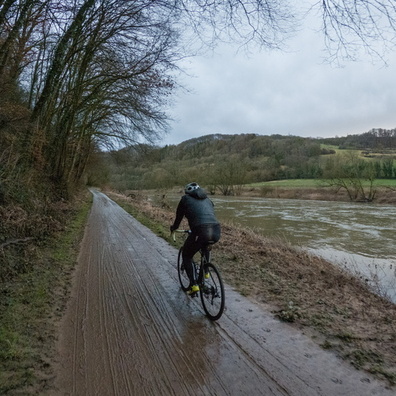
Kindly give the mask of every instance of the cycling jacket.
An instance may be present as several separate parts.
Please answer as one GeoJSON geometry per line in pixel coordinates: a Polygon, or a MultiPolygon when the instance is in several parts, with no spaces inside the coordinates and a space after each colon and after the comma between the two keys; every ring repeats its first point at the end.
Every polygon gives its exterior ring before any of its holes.
{"type": "Polygon", "coordinates": [[[176,212],[176,217],[173,225],[173,229],[177,229],[184,216],[187,218],[189,226],[192,231],[199,226],[209,224],[219,224],[214,212],[214,207],[213,202],[209,199],[204,191],[200,187],[190,193],[183,196],[178,205],[176,212]]]}

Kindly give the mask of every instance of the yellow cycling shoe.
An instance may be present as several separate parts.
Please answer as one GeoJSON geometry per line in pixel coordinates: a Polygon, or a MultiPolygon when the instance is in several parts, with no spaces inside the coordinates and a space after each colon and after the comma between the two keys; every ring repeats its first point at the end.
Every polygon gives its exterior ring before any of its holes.
{"type": "Polygon", "coordinates": [[[210,278],[210,274],[211,273],[207,272],[205,274],[205,279],[209,279],[210,278]]]}
{"type": "Polygon", "coordinates": [[[190,295],[194,294],[198,292],[199,292],[200,289],[198,285],[194,284],[196,285],[193,285],[191,286],[189,291],[187,293],[190,295]]]}

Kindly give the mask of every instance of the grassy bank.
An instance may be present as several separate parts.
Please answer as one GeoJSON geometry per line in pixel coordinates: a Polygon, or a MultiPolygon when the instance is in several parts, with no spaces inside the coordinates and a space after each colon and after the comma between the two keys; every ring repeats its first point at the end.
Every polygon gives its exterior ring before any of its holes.
{"type": "MultiPolygon", "coordinates": [[[[346,190],[335,186],[331,187],[324,181],[316,179],[294,179],[292,180],[281,180],[266,182],[249,184],[240,189],[241,195],[253,196],[269,198],[294,199],[320,200],[331,201],[351,202],[346,190]]],[[[377,179],[374,184],[376,192],[375,197],[371,203],[389,205],[396,205],[396,179],[377,179]]],[[[362,185],[368,195],[369,187],[368,182],[363,182],[362,185]]]]}
{"type": "MultiPolygon", "coordinates": [[[[0,394],[39,394],[49,386],[53,376],[52,367],[55,351],[56,326],[65,308],[70,286],[71,274],[75,266],[79,242],[81,238],[91,203],[90,194],[74,202],[72,207],[64,208],[64,227],[50,238],[37,244],[31,243],[25,250],[24,258],[29,264],[10,279],[0,284],[0,394]]],[[[6,257],[17,262],[18,257],[6,257]]],[[[0,253],[5,255],[5,246],[0,253]]]]}
{"type": "MultiPolygon", "coordinates": [[[[287,180],[280,180],[264,182],[250,184],[246,187],[263,187],[267,186],[272,187],[295,188],[322,188],[327,184],[325,180],[315,179],[291,179],[287,180]]],[[[396,188],[396,179],[377,179],[373,182],[375,186],[382,187],[396,188]]],[[[363,186],[368,186],[370,182],[366,181],[362,181],[363,186]]]]}
{"type": "MultiPolygon", "coordinates": [[[[219,266],[226,281],[242,294],[271,310],[277,318],[299,328],[304,333],[312,337],[322,348],[330,350],[349,362],[358,369],[365,370],[387,381],[391,385],[396,385],[396,306],[390,302],[371,292],[363,282],[343,270],[320,258],[313,256],[302,250],[291,247],[284,241],[257,236],[252,230],[237,228],[231,225],[222,224],[222,240],[217,244],[214,253],[215,261],[219,266]]],[[[141,222],[169,241],[169,225],[173,222],[174,214],[166,209],[153,206],[141,195],[135,194],[133,199],[120,194],[108,193],[110,197],[116,201],[141,222]]]]}

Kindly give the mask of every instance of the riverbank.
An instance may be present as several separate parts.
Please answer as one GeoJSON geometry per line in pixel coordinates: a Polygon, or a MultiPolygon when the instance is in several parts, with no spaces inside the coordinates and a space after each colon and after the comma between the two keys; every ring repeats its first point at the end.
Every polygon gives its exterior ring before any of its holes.
{"type": "MultiPolygon", "coordinates": [[[[350,198],[345,190],[339,189],[333,187],[319,186],[311,187],[312,181],[305,186],[303,184],[304,180],[291,181],[284,181],[265,183],[257,185],[240,186],[235,192],[235,196],[252,197],[286,199],[313,200],[337,202],[351,202],[350,198]]],[[[396,205],[396,189],[392,186],[378,186],[374,199],[371,203],[385,205],[396,205]]],[[[168,189],[157,189],[158,196],[164,198],[164,204],[166,204],[166,195],[171,194],[179,194],[183,192],[180,186],[168,189]]],[[[152,195],[154,190],[126,190],[124,195],[131,196],[143,194],[152,195]]],[[[217,196],[221,195],[216,190],[217,196]]]]}
{"type": "MultiPolygon", "coordinates": [[[[372,293],[364,282],[326,261],[301,250],[289,246],[283,241],[258,236],[251,230],[238,228],[225,224],[221,241],[216,245],[215,258],[227,283],[234,287],[237,291],[258,303],[266,306],[277,318],[299,328],[302,332],[309,335],[320,345],[347,360],[358,369],[366,370],[388,381],[391,385],[396,385],[396,326],[396,306],[388,301],[372,293]]],[[[129,197],[107,191],[108,195],[160,236],[169,241],[169,227],[175,215],[163,205],[153,206],[141,192],[130,193],[129,197]]]]}
{"type": "MultiPolygon", "coordinates": [[[[338,190],[332,187],[304,188],[277,187],[275,184],[268,187],[244,187],[241,191],[241,195],[268,198],[294,199],[309,200],[335,201],[344,202],[350,202],[350,199],[345,190],[338,190]]],[[[396,205],[396,191],[385,187],[379,187],[374,199],[372,202],[376,204],[391,205],[396,205]]]]}

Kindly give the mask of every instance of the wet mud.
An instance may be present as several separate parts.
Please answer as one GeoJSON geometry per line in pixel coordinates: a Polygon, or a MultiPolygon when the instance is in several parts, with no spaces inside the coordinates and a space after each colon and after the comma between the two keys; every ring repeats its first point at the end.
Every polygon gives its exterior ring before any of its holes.
{"type": "Polygon", "coordinates": [[[139,223],[105,195],[93,190],[94,200],[81,248],[78,264],[74,277],[72,295],[60,327],[59,344],[59,361],[55,386],[50,395],[289,395],[395,395],[383,383],[354,368],[331,353],[320,349],[310,339],[286,324],[275,319],[266,307],[256,305],[226,286],[226,311],[218,322],[213,323],[205,317],[199,298],[191,299],[179,287],[176,268],[177,250],[139,223]]]}

